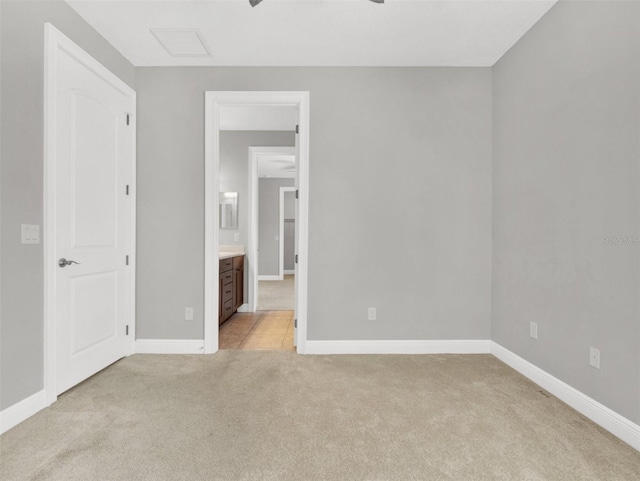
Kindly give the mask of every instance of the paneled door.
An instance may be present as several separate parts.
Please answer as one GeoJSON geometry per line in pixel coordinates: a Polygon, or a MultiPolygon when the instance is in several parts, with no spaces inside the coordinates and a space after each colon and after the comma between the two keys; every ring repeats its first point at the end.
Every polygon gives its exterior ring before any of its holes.
{"type": "Polygon", "coordinates": [[[88,65],[77,56],[62,48],[56,51],[55,104],[55,209],[55,324],[56,394],[62,393],[110,364],[127,355],[127,340],[131,298],[129,256],[131,233],[131,210],[129,188],[133,139],[132,117],[128,110],[131,106],[132,93],[88,65]]]}

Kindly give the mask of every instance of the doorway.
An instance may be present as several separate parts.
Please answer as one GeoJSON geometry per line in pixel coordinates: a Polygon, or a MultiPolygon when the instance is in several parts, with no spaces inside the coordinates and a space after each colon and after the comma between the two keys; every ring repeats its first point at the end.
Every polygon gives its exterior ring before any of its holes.
{"type": "Polygon", "coordinates": [[[270,179],[261,177],[259,192],[260,205],[258,222],[260,233],[259,271],[256,309],[260,311],[293,311],[295,307],[295,196],[296,187],[279,186],[288,179],[270,179]],[[278,261],[273,263],[262,262],[271,258],[278,261]],[[275,242],[264,242],[265,238],[274,238],[275,242]],[[278,232],[275,236],[269,230],[278,232]],[[264,267],[261,264],[271,264],[264,267]],[[266,271],[269,266],[272,271],[266,271]],[[272,251],[270,256],[268,250],[272,251]]]}
{"type": "MultiPolygon", "coordinates": [[[[283,165],[293,164],[294,175],[291,176],[291,189],[295,190],[295,185],[297,172],[296,165],[296,147],[252,146],[249,150],[249,222],[251,227],[247,248],[247,257],[249,262],[248,277],[248,311],[255,312],[258,308],[258,299],[260,288],[260,280],[281,280],[279,266],[280,253],[279,240],[274,240],[267,245],[263,245],[263,255],[265,249],[273,251],[262,263],[262,272],[259,268],[260,220],[260,179],[277,178],[282,178],[282,174],[276,174],[268,165],[283,165]]],[[[272,198],[274,193],[279,196],[279,190],[271,190],[272,199],[271,207],[273,223],[278,221],[280,209],[279,197],[272,198]]],[[[274,226],[271,230],[278,233],[280,240],[279,226],[274,226]]],[[[276,183],[275,189],[280,188],[276,183]]],[[[263,183],[269,182],[263,179],[263,183]]],[[[281,166],[280,170],[284,170],[281,166]]]]}
{"type": "MultiPolygon", "coordinates": [[[[241,295],[244,308],[235,312],[225,309],[219,329],[219,349],[248,350],[269,350],[294,351],[295,282],[293,274],[284,281],[279,277],[281,226],[281,186],[286,185],[290,192],[295,190],[295,129],[297,112],[294,107],[278,108],[277,115],[267,108],[245,108],[243,122],[239,122],[241,115],[232,108],[222,110],[220,141],[220,169],[221,213],[225,197],[233,190],[233,196],[246,201],[238,206],[239,220],[230,227],[221,216],[219,228],[221,259],[229,252],[245,252],[243,271],[248,280],[241,295]],[[248,232],[253,233],[250,246],[245,248],[248,232]],[[273,122],[274,118],[282,118],[283,121],[273,122]],[[270,147],[253,147],[264,144],[270,147]]],[[[225,264],[220,260],[223,294],[229,291],[229,281],[225,276],[225,264]]],[[[287,217],[292,218],[295,205],[289,198],[287,217]]],[[[294,270],[292,252],[289,267],[294,270]]]]}
{"type": "MultiPolygon", "coordinates": [[[[286,181],[286,179],[265,179],[261,178],[259,191],[260,203],[259,215],[260,237],[270,237],[268,232],[269,228],[277,228],[276,241],[270,246],[268,242],[260,241],[261,248],[259,254],[259,258],[269,258],[266,251],[269,247],[276,254],[277,264],[276,270],[272,271],[275,275],[258,275],[257,310],[262,311],[286,311],[295,309],[295,187],[280,186],[267,183],[271,180],[280,181],[286,181]]],[[[258,262],[262,271],[262,263],[258,262]]]]}
{"type": "MultiPolygon", "coordinates": [[[[205,97],[205,284],[204,335],[205,353],[213,353],[219,349],[219,337],[217,317],[219,310],[219,285],[216,281],[219,277],[219,216],[218,208],[220,193],[219,189],[221,110],[229,106],[270,106],[295,107],[297,127],[295,136],[296,150],[296,171],[295,186],[298,191],[296,206],[297,211],[296,248],[297,262],[295,266],[295,298],[294,319],[290,319],[295,328],[295,338],[299,353],[305,353],[307,332],[307,281],[308,247],[309,123],[309,92],[206,92],[205,97]]],[[[249,245],[257,233],[252,231],[249,236],[249,245]]]]}
{"type": "Polygon", "coordinates": [[[280,187],[279,198],[279,280],[283,281],[285,275],[295,275],[295,269],[295,188],[287,187],[280,187]]]}

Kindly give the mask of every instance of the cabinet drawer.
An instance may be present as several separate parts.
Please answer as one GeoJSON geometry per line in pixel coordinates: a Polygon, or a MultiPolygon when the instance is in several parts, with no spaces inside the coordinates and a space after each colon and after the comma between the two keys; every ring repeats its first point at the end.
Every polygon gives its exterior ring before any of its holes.
{"type": "Polygon", "coordinates": [[[231,270],[233,267],[233,258],[226,258],[228,259],[223,259],[219,260],[219,272],[222,273],[231,270]]]}
{"type": "Polygon", "coordinates": [[[223,307],[223,319],[225,319],[229,317],[233,312],[233,307],[234,309],[233,303],[233,299],[229,299],[228,301],[224,302],[223,307]]]}
{"type": "Polygon", "coordinates": [[[232,282],[233,280],[233,272],[231,269],[230,271],[220,274],[220,278],[223,286],[232,282]]]}
{"type": "Polygon", "coordinates": [[[227,301],[231,299],[232,299],[233,295],[234,288],[233,283],[229,283],[224,285],[223,284],[221,295],[221,301],[223,304],[227,301]]]}
{"type": "Polygon", "coordinates": [[[233,263],[233,267],[234,269],[241,268],[244,266],[244,256],[237,256],[232,258],[233,263]]]}

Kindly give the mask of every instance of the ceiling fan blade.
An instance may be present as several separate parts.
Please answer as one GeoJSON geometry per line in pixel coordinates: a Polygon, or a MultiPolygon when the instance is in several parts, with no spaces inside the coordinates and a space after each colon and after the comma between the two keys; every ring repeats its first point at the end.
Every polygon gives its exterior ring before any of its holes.
{"type": "Polygon", "coordinates": [[[384,3],[384,0],[369,0],[375,3],[382,4],[384,3]]]}

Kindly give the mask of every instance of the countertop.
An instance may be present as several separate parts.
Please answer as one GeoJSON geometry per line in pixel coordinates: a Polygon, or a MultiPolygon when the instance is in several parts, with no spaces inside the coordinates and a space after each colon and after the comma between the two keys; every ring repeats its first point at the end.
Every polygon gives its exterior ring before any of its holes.
{"type": "Polygon", "coordinates": [[[219,258],[220,260],[234,257],[239,256],[243,256],[246,254],[243,252],[219,252],[219,258]]]}

